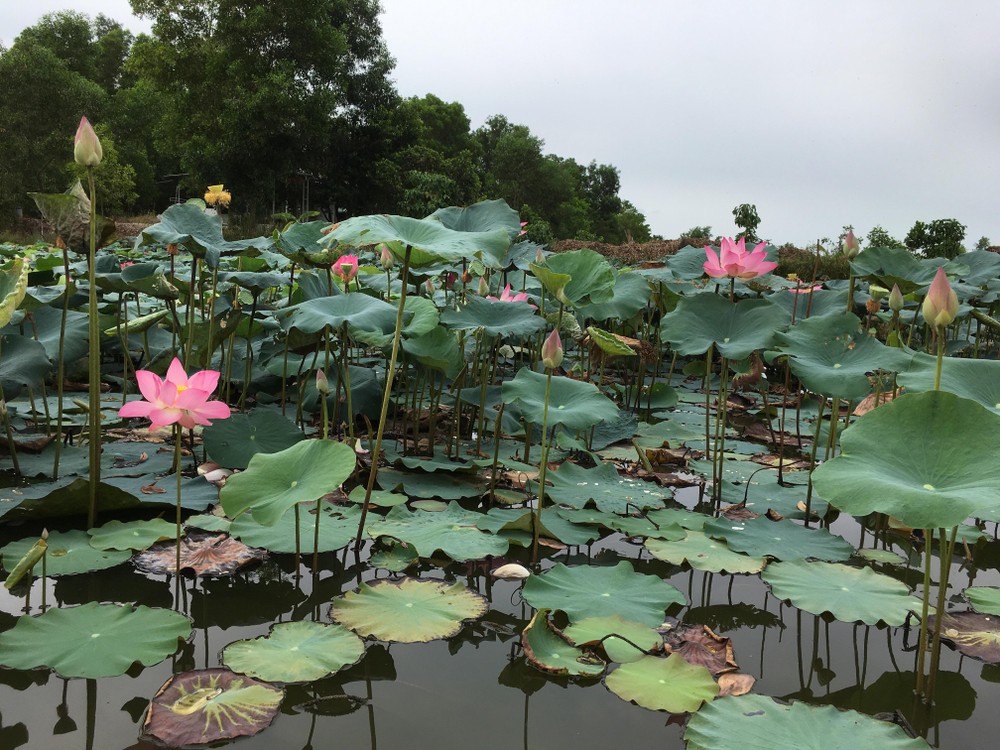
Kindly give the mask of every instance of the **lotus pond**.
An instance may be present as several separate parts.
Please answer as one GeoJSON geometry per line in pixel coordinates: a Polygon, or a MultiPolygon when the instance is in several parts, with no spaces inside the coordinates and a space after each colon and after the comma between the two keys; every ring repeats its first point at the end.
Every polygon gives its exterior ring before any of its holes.
{"type": "Polygon", "coordinates": [[[244,747],[564,747],[791,748],[968,746],[993,731],[1000,692],[1000,472],[1000,371],[997,320],[1000,255],[973,251],[946,263],[887,248],[852,249],[851,278],[805,282],[774,275],[775,248],[730,242],[622,270],[588,249],[555,255],[518,238],[519,215],[500,201],[416,218],[380,216],[291,224],[270,236],[227,242],[219,220],[198,203],[173,206],[132,245],[0,246],[0,377],[7,487],[0,491],[0,747],[176,747],[237,741],[244,747]]]}

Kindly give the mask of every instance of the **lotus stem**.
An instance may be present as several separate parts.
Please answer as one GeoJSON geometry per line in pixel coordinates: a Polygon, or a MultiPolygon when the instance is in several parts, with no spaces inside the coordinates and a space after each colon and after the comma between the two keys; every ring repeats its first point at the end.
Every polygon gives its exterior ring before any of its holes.
{"type": "Polygon", "coordinates": [[[174,451],[174,466],[176,478],[176,490],[177,494],[175,519],[176,529],[176,569],[175,567],[177,597],[179,602],[179,595],[181,571],[181,501],[182,479],[181,465],[182,443],[182,427],[178,424],[174,424],[174,431],[175,442],[174,451]]]}
{"type": "Polygon", "coordinates": [[[544,502],[545,482],[549,449],[550,443],[547,425],[551,382],[552,378],[552,368],[546,368],[547,377],[543,405],[542,440],[540,465],[539,470],[539,487],[533,521],[532,566],[538,565],[539,534],[541,522],[541,510],[544,502]]]}
{"type": "Polygon", "coordinates": [[[944,334],[945,330],[943,327],[935,328],[935,334],[937,337],[937,357],[935,374],[934,391],[940,390],[941,377],[944,355],[944,334]]]}
{"type": "Polygon", "coordinates": [[[68,313],[70,285],[68,250],[63,246],[64,276],[64,291],[63,295],[58,348],[57,379],[57,438],[55,444],[53,467],[53,479],[58,481],[63,435],[63,404],[65,369],[64,347],[68,313]]]}
{"type": "Polygon", "coordinates": [[[341,329],[341,345],[343,376],[345,390],[348,427],[348,432],[352,445],[355,440],[355,418],[353,409],[349,356],[347,328],[346,322],[341,329]]]}
{"type": "Polygon", "coordinates": [[[89,307],[89,408],[90,414],[89,437],[89,479],[88,528],[94,528],[96,520],[97,491],[101,473],[100,461],[101,455],[100,412],[100,340],[99,313],[97,297],[96,268],[97,237],[95,191],[93,167],[87,166],[87,174],[90,202],[90,237],[88,261],[89,307]]]}
{"type": "Polygon", "coordinates": [[[940,566],[937,606],[932,644],[931,662],[927,686],[926,701],[933,701],[939,665],[940,655],[942,620],[945,608],[945,602],[952,559],[957,535],[958,527],[953,526],[950,535],[946,540],[946,532],[943,528],[939,530],[940,546],[939,550],[940,566]]]}
{"type": "Polygon", "coordinates": [[[916,672],[916,681],[915,692],[918,697],[924,696],[924,685],[925,675],[924,671],[927,647],[927,625],[929,610],[933,533],[931,529],[923,529],[924,543],[924,572],[922,594],[922,601],[916,672]]]}
{"type": "Polygon", "coordinates": [[[810,470],[805,505],[805,515],[804,526],[808,529],[810,524],[812,491],[813,487],[812,478],[812,473],[816,465],[816,458],[822,423],[823,415],[825,404],[825,397],[820,396],[820,400],[818,413],[816,419],[816,425],[810,459],[810,470]]]}

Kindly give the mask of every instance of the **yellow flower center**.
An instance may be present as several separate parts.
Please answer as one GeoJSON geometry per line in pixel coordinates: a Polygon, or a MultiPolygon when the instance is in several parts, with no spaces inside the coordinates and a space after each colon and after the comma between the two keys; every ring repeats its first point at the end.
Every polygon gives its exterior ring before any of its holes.
{"type": "Polygon", "coordinates": [[[176,389],[178,393],[180,393],[188,389],[188,386],[184,385],[177,385],[176,389]]]}

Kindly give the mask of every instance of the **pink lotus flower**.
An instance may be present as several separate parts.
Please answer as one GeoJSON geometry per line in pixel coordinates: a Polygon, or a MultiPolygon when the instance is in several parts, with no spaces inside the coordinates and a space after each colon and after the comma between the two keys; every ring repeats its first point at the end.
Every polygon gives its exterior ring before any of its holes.
{"type": "Polygon", "coordinates": [[[188,378],[180,361],[175,356],[167,372],[165,380],[150,371],[136,370],[136,378],[141,392],[145,400],[132,401],[125,404],[117,413],[122,417],[144,417],[150,420],[153,430],[176,423],[186,428],[193,428],[196,424],[209,425],[211,419],[227,419],[231,413],[229,406],[221,401],[208,401],[219,380],[220,373],[213,370],[202,370],[188,378]]]}
{"type": "Polygon", "coordinates": [[[86,117],[82,117],[77,130],[74,141],[74,160],[80,165],[88,167],[96,167],[101,163],[103,156],[103,150],[99,139],[90,123],[86,117]]]}
{"type": "Polygon", "coordinates": [[[526,292],[522,292],[514,294],[511,293],[511,285],[507,284],[501,293],[499,298],[492,296],[486,296],[485,299],[495,302],[520,302],[528,300],[528,295],[526,292]]]}
{"type": "Polygon", "coordinates": [[[519,237],[526,234],[527,230],[524,228],[527,226],[528,222],[524,221],[526,222],[520,222],[520,230],[517,236],[518,237],[519,237]]]}
{"type": "Polygon", "coordinates": [[[730,238],[722,238],[719,256],[709,245],[705,247],[707,259],[704,265],[704,270],[710,277],[717,278],[726,277],[747,280],[773,271],[779,264],[767,260],[767,254],[764,248],[766,243],[759,243],[753,251],[747,252],[745,246],[745,238],[741,237],[737,243],[730,238]]]}
{"type": "Polygon", "coordinates": [[[332,271],[335,276],[346,284],[350,282],[357,275],[359,262],[358,256],[353,255],[343,255],[335,261],[332,267],[332,271]]]}
{"type": "Polygon", "coordinates": [[[922,313],[928,325],[937,328],[942,328],[950,324],[957,315],[959,304],[956,293],[952,288],[943,267],[939,267],[931,284],[922,305],[922,313]]]}
{"type": "Polygon", "coordinates": [[[557,329],[555,327],[543,343],[541,349],[541,362],[548,368],[553,369],[559,366],[562,361],[564,353],[560,336],[557,329]]]}

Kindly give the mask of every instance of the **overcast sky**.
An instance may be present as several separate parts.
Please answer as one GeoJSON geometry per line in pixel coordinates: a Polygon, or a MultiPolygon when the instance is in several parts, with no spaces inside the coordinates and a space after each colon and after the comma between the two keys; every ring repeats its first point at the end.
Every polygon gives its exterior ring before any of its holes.
{"type": "MultiPolygon", "coordinates": [[[[956,218],[967,226],[967,246],[984,234],[1000,245],[1000,3],[995,0],[841,0],[837,3],[727,0],[508,0],[502,3],[467,0],[383,0],[383,33],[397,64],[393,77],[402,96],[433,94],[463,104],[475,128],[492,114],[503,114],[544,140],[546,153],[615,165],[621,171],[622,195],[644,212],[654,232],[670,238],[695,225],[710,225],[717,234],[733,234],[732,207],[754,202],[762,219],[760,234],[776,241],[801,244],[837,235],[846,223],[865,233],[878,223],[900,239],[917,219],[956,218]]],[[[106,14],[139,31],[149,26],[131,17],[128,0],[1,0],[0,37],[5,45],[44,13],[64,9],[106,14]]]]}

